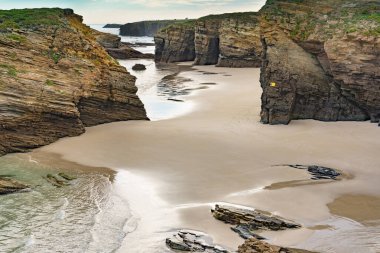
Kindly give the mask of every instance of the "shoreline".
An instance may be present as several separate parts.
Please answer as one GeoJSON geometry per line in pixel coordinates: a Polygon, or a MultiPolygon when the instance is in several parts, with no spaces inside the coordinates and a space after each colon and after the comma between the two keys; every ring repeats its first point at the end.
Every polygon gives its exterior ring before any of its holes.
{"type": "MultiPolygon", "coordinates": [[[[154,243],[147,238],[138,238],[154,247],[159,242],[160,232],[185,228],[206,232],[214,238],[215,243],[234,248],[241,243],[238,236],[230,231],[228,227],[209,216],[210,203],[228,202],[250,206],[275,213],[303,224],[305,228],[295,232],[268,233],[271,242],[285,246],[300,247],[311,250],[323,250],[323,241],[317,238],[320,244],[310,242],[316,234],[328,232],[327,226],[334,226],[339,232],[341,224],[334,224],[334,218],[330,213],[327,204],[346,194],[376,195],[379,187],[373,182],[378,174],[373,168],[379,161],[375,152],[380,146],[375,140],[379,134],[376,127],[366,122],[340,122],[328,123],[309,120],[292,122],[289,126],[271,126],[259,124],[260,94],[258,80],[259,69],[231,69],[207,67],[194,67],[193,71],[181,73],[180,76],[201,83],[213,82],[218,84],[206,90],[192,94],[185,98],[197,104],[190,113],[166,120],[149,122],[120,122],[88,128],[88,132],[79,137],[63,139],[40,150],[61,154],[64,159],[90,165],[105,166],[119,171],[126,171],[149,183],[154,201],[161,200],[167,204],[169,210],[175,209],[170,215],[178,217],[171,220],[167,213],[161,218],[167,227],[149,228],[149,224],[140,232],[131,234],[147,236],[143,233],[152,233],[158,236],[154,243]],[[272,168],[273,164],[316,164],[340,169],[349,174],[355,176],[353,179],[317,185],[309,184],[272,190],[261,190],[271,184],[296,180],[308,180],[309,176],[297,170],[286,168],[272,168]],[[314,131],[325,133],[320,137],[314,137],[314,131]],[[293,195],[298,197],[293,201],[286,201],[293,195]],[[355,138],[363,139],[361,143],[354,142],[355,138]],[[314,194],[317,189],[320,195],[314,194]],[[217,73],[208,75],[203,73],[217,73]],[[230,183],[225,185],[226,180],[230,183]],[[80,149],[82,154],[78,155],[80,149]]],[[[339,206],[335,214],[347,207],[347,203],[339,206]]],[[[126,199],[131,198],[126,191],[126,199]]]]}

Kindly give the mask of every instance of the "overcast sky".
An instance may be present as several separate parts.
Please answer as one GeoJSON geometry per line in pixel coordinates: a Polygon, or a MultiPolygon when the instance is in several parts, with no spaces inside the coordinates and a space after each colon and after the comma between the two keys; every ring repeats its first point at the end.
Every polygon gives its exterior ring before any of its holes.
{"type": "Polygon", "coordinates": [[[124,23],[136,21],[146,20],[165,19],[196,18],[210,14],[216,14],[230,12],[253,11],[259,10],[267,0],[0,0],[0,9],[26,8],[49,7],[55,7],[70,8],[74,9],[76,13],[84,16],[85,23],[90,24],[119,23],[124,23]]]}

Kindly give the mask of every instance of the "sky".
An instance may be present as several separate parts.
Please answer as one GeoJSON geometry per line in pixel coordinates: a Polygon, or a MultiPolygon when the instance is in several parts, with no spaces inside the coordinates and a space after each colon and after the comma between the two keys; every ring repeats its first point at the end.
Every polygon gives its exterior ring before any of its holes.
{"type": "Polygon", "coordinates": [[[78,14],[84,16],[84,22],[88,24],[125,23],[146,20],[171,19],[196,18],[211,14],[217,14],[229,12],[257,11],[265,4],[266,0],[0,0],[0,9],[38,8],[41,7],[52,7],[71,8],[78,14]]]}

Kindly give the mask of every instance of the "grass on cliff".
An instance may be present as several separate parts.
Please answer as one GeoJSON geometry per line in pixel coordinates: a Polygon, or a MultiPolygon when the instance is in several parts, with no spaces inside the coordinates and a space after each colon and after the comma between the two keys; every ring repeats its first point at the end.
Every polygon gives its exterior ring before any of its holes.
{"type": "Polygon", "coordinates": [[[8,29],[6,28],[16,29],[22,27],[28,27],[42,25],[59,25],[61,21],[60,20],[64,14],[64,10],[57,8],[41,8],[39,9],[20,9],[4,10],[0,10],[0,29],[8,29]]]}
{"type": "Polygon", "coordinates": [[[235,13],[226,13],[218,15],[210,15],[202,17],[197,20],[201,21],[214,20],[233,19],[237,19],[241,21],[251,21],[253,17],[257,15],[257,12],[237,12],[235,13]]]}
{"type": "Polygon", "coordinates": [[[17,75],[17,71],[15,67],[11,65],[5,64],[0,64],[0,68],[3,69],[5,69],[6,70],[8,75],[14,77],[18,76],[17,75]]]}

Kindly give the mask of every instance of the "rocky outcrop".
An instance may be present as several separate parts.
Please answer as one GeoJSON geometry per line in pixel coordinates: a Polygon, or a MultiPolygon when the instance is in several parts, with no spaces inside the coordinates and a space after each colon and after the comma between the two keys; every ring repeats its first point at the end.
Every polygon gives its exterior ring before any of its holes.
{"type": "Polygon", "coordinates": [[[134,49],[130,47],[130,45],[122,42],[120,37],[116,35],[107,33],[103,33],[98,31],[93,31],[93,33],[98,43],[104,47],[109,55],[116,59],[151,59],[155,58],[153,54],[145,54],[134,49]]]}
{"type": "Polygon", "coordinates": [[[334,0],[321,3],[309,0],[291,2],[284,0],[272,0],[267,3],[260,13],[262,18],[260,24],[264,52],[263,57],[264,62],[261,73],[261,83],[263,90],[261,119],[263,123],[276,124],[287,124],[294,119],[313,119],[325,121],[352,120],[358,121],[370,119],[374,122],[378,122],[380,117],[380,92],[379,88],[380,78],[379,70],[380,54],[380,41],[379,34],[380,30],[378,15],[380,7],[375,1],[367,0],[356,1],[334,0]]]}
{"type": "Polygon", "coordinates": [[[195,46],[194,42],[195,36],[194,27],[192,22],[176,25],[172,25],[159,31],[154,38],[156,47],[155,52],[155,61],[169,63],[173,62],[192,61],[195,59],[195,46]]]}
{"type": "Polygon", "coordinates": [[[20,192],[26,191],[31,189],[30,188],[29,186],[10,178],[6,176],[1,176],[0,174],[0,195],[2,195],[20,192]]]}
{"type": "Polygon", "coordinates": [[[305,250],[281,247],[269,244],[269,243],[255,239],[253,238],[246,241],[243,245],[239,246],[238,251],[236,252],[241,253],[313,253],[313,252],[305,250]]]}
{"type": "Polygon", "coordinates": [[[153,37],[159,30],[174,24],[189,21],[187,20],[156,20],[154,21],[145,21],[130,23],[125,24],[120,27],[120,35],[127,36],[139,36],[137,37],[146,36],[153,37]]]}
{"type": "Polygon", "coordinates": [[[254,238],[262,240],[262,239],[266,239],[256,233],[260,230],[270,230],[274,231],[299,228],[302,226],[295,223],[273,215],[256,210],[238,208],[230,206],[224,206],[216,205],[212,212],[214,218],[235,226],[231,228],[234,232],[238,233],[243,239],[247,239],[254,238]]]}
{"type": "Polygon", "coordinates": [[[107,24],[102,28],[120,28],[121,26],[121,24],[107,24]]]}
{"type": "Polygon", "coordinates": [[[169,62],[190,61],[194,60],[195,65],[216,65],[222,67],[259,67],[261,64],[261,55],[262,51],[257,14],[249,12],[250,13],[234,13],[219,15],[212,15],[201,18],[194,22],[181,23],[167,27],[158,32],[155,37],[156,51],[156,62],[169,62]]]}
{"type": "Polygon", "coordinates": [[[219,30],[221,26],[222,20],[217,18],[204,17],[206,18],[202,18],[196,22],[195,33],[195,44],[196,58],[194,62],[195,65],[215,65],[218,61],[220,52],[219,43],[219,30]]]}
{"type": "Polygon", "coordinates": [[[189,231],[183,230],[178,232],[171,237],[166,239],[166,244],[170,249],[178,251],[196,252],[215,253],[228,253],[230,252],[220,246],[212,244],[212,238],[205,234],[200,232],[194,231],[189,231]]]}
{"type": "Polygon", "coordinates": [[[260,39],[260,30],[258,18],[256,13],[247,13],[243,14],[236,14],[228,18],[224,19],[219,30],[219,48],[220,54],[217,66],[222,67],[235,67],[239,68],[244,67],[261,67],[262,60],[261,62],[262,47],[260,39]]]}
{"type": "Polygon", "coordinates": [[[0,15],[5,15],[7,21],[1,16],[0,51],[0,154],[28,151],[30,149],[51,143],[62,137],[79,135],[85,131],[84,127],[115,121],[138,119],[147,119],[144,107],[136,94],[135,77],[132,76],[111,57],[107,54],[103,47],[97,43],[93,34],[93,30],[83,24],[80,16],[74,14],[72,10],[52,9],[26,9],[20,10],[1,11],[0,15]],[[26,18],[20,21],[17,17],[21,15],[26,18]]]}

